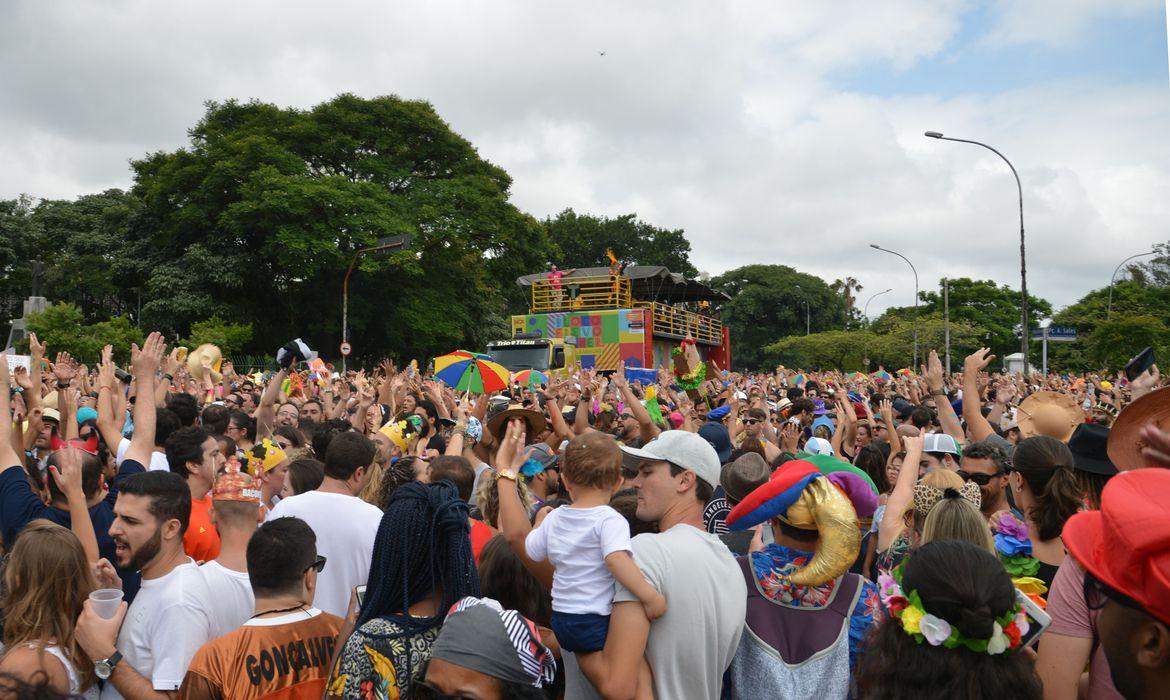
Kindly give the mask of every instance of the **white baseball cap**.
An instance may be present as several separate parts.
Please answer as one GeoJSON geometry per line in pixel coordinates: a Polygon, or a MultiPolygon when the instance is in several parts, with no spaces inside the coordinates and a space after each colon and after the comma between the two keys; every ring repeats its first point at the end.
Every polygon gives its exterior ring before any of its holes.
{"type": "Polygon", "coordinates": [[[835,454],[831,443],[826,439],[818,437],[812,437],[807,440],[803,451],[809,454],[826,455],[831,456],[835,454]]]}
{"type": "Polygon", "coordinates": [[[712,445],[697,434],[681,430],[671,430],[660,433],[658,437],[641,448],[621,447],[626,465],[634,469],[641,461],[665,461],[687,470],[692,471],[714,488],[719,486],[721,466],[718,455],[712,445]]]}

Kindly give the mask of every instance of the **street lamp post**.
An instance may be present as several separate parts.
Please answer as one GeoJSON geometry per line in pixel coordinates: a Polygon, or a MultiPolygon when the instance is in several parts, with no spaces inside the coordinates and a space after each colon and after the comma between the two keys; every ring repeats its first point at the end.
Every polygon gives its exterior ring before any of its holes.
{"type": "MultiPolygon", "coordinates": [[[[863,316],[865,319],[867,329],[871,324],[868,315],[868,307],[875,297],[891,292],[893,288],[888,288],[888,289],[878,292],[870,296],[863,308],[863,316]]],[[[869,369],[868,346],[868,342],[867,340],[864,354],[865,370],[867,373],[869,369]]]]}
{"type": "Polygon", "coordinates": [[[868,307],[870,303],[875,298],[882,295],[892,291],[892,287],[887,289],[876,293],[871,296],[866,302],[864,306],[863,315],[866,320],[868,326],[869,324],[868,311],[868,307]]]}
{"type": "MultiPolygon", "coordinates": [[[[342,334],[342,345],[347,346],[349,341],[348,330],[348,286],[350,277],[359,258],[365,254],[377,254],[410,247],[411,239],[409,235],[401,235],[383,238],[379,240],[372,246],[355,251],[344,278],[343,285],[343,311],[342,334]]],[[[348,351],[342,354],[342,373],[346,371],[348,351]]]]}
{"type": "Polygon", "coordinates": [[[1112,274],[1109,288],[1109,292],[1107,312],[1107,319],[1111,317],[1113,290],[1116,276],[1120,269],[1128,262],[1136,258],[1157,254],[1157,251],[1150,251],[1144,253],[1132,255],[1121,262],[1115,269],[1112,274]]]}
{"type": "Polygon", "coordinates": [[[806,336],[811,334],[811,318],[809,302],[804,295],[804,290],[798,285],[794,285],[794,288],[801,290],[802,296],[802,300],[806,307],[806,336]]]}
{"type": "Polygon", "coordinates": [[[1023,355],[1023,372],[1026,377],[1029,369],[1028,348],[1030,331],[1026,282],[1025,234],[1023,213],[1022,186],[1017,171],[1009,160],[1000,152],[991,146],[977,141],[948,137],[939,132],[933,131],[926,131],[924,135],[931,138],[971,144],[979,146],[991,151],[1001,158],[1008,166],[1016,180],[1019,200],[1020,234],[1020,263],[1021,285],[1021,351],[1023,355]]]}
{"type": "Polygon", "coordinates": [[[898,252],[883,248],[875,244],[870,244],[870,247],[880,251],[889,253],[897,256],[903,259],[910,267],[913,273],[915,282],[913,331],[914,339],[913,362],[912,367],[918,367],[919,348],[918,331],[919,282],[916,270],[910,260],[898,252]]]}

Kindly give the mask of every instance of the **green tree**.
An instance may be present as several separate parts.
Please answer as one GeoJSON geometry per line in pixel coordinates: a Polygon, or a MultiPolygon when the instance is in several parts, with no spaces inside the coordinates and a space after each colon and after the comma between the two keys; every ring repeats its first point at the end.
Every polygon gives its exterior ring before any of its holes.
{"type": "Polygon", "coordinates": [[[772,362],[765,347],[786,336],[806,334],[806,301],[809,325],[814,330],[843,327],[847,318],[843,297],[833,291],[821,279],[781,265],[748,265],[727,272],[711,280],[711,286],[728,294],[731,298],[717,307],[724,321],[730,327],[733,362],[737,368],[760,369],[772,362]]]}
{"type": "MultiPolygon", "coordinates": [[[[1170,287],[1146,283],[1137,278],[1117,282],[1113,287],[1112,314],[1109,309],[1109,286],[1091,291],[1075,303],[1055,314],[1053,318],[1056,325],[1071,327],[1077,329],[1078,339],[1073,342],[1051,343],[1049,347],[1049,367],[1061,371],[1085,371],[1107,369],[1120,369],[1128,359],[1145,345],[1134,347],[1136,340],[1129,340],[1113,331],[1097,334],[1097,329],[1109,323],[1137,321],[1131,329],[1144,334],[1143,328],[1157,332],[1157,327],[1149,324],[1148,319],[1155,319],[1164,326],[1170,327],[1170,287]],[[1122,357],[1121,364],[1111,364],[1122,357]],[[1116,346],[1108,347],[1109,342],[1116,342],[1116,346]]],[[[1155,347],[1170,345],[1169,340],[1146,343],[1155,347]]]]}
{"type": "Polygon", "coordinates": [[[1106,367],[1114,370],[1123,368],[1129,359],[1146,347],[1154,347],[1155,357],[1167,357],[1167,352],[1170,348],[1170,328],[1161,319],[1146,315],[1140,316],[1117,316],[1110,320],[1098,324],[1087,339],[1086,348],[1089,359],[1101,367],[1106,367]]]}
{"type": "Polygon", "coordinates": [[[253,335],[252,323],[239,324],[227,322],[216,314],[208,319],[191,324],[189,338],[182,343],[192,349],[204,344],[208,343],[218,346],[225,355],[238,352],[248,345],[253,335]]]}
{"type": "MultiPolygon", "coordinates": [[[[949,279],[949,300],[950,318],[952,322],[961,321],[971,326],[983,335],[984,342],[1000,357],[1018,351],[1020,343],[1017,331],[1020,321],[1020,293],[1005,285],[997,285],[993,280],[949,279]]],[[[920,294],[922,314],[942,316],[944,308],[940,279],[938,291],[925,291],[920,294]]],[[[1029,295],[1029,318],[1034,327],[1038,320],[1051,315],[1053,309],[1047,300],[1029,295]]]]}
{"type": "MultiPolygon", "coordinates": [[[[44,312],[30,316],[28,320],[28,331],[36,334],[41,342],[45,343],[49,354],[54,355],[59,352],[67,352],[82,361],[92,363],[100,359],[101,349],[108,344],[113,346],[117,361],[124,362],[129,359],[131,343],[143,343],[143,334],[124,315],[90,325],[84,324],[84,316],[80,308],[71,303],[59,302],[47,307],[44,312]]],[[[27,352],[28,344],[26,340],[21,343],[21,350],[27,352]]]]}
{"type": "Polygon", "coordinates": [[[217,313],[226,319],[251,319],[254,331],[252,346],[265,353],[288,338],[300,336],[329,356],[340,340],[342,281],[353,252],[387,235],[411,234],[412,250],[362,259],[350,280],[349,331],[357,357],[374,357],[392,350],[419,359],[462,346],[480,347],[498,331],[507,312],[521,307],[523,296],[515,277],[541,269],[554,250],[543,227],[509,202],[510,178],[503,170],[481,158],[470,143],[452,131],[428,103],[389,97],[365,99],[345,94],[308,110],[288,109],[257,102],[210,103],[204,116],[192,130],[190,147],[134,161],[134,195],[142,201],[131,227],[131,238],[142,243],[131,259],[131,273],[145,279],[143,314],[146,324],[183,335],[193,323],[217,313]]]}
{"type": "Polygon", "coordinates": [[[681,229],[672,230],[656,227],[640,220],[633,213],[610,218],[575,213],[572,209],[567,209],[544,223],[552,240],[559,250],[559,255],[552,262],[562,269],[596,267],[608,267],[607,250],[612,249],[617,257],[625,263],[640,265],[659,265],[692,279],[699,273],[690,262],[690,245],[681,229]]]}

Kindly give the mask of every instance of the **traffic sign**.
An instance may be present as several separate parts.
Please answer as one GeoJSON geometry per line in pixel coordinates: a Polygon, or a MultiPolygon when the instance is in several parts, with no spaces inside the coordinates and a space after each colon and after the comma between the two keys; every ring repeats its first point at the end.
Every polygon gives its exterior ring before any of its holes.
{"type": "Polygon", "coordinates": [[[351,344],[348,342],[342,342],[340,346],[340,351],[341,355],[347,357],[351,354],[352,350],[351,344]]]}
{"type": "MultiPolygon", "coordinates": [[[[1051,342],[1065,342],[1077,340],[1077,334],[1076,329],[1072,327],[1050,326],[1047,330],[1047,340],[1051,342]]],[[[1044,338],[1044,329],[1032,329],[1032,338],[1038,340],[1044,338]]]]}

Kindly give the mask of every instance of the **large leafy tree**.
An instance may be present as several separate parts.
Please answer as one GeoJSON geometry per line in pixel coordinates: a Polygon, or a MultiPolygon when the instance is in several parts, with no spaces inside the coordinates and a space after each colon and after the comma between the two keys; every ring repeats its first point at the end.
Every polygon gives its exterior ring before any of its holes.
{"type": "Polygon", "coordinates": [[[821,279],[782,265],[748,265],[727,272],[711,280],[709,284],[731,296],[718,309],[731,330],[732,355],[736,368],[761,369],[772,360],[765,347],[786,336],[806,334],[806,311],[808,327],[815,331],[843,327],[847,318],[843,297],[829,288],[821,279]]]}
{"type": "Polygon", "coordinates": [[[132,271],[146,280],[143,313],[148,324],[185,334],[191,323],[217,314],[225,321],[253,321],[252,349],[269,351],[297,334],[331,355],[341,335],[341,302],[344,273],[355,252],[388,235],[411,234],[412,250],[361,259],[350,280],[349,327],[357,356],[390,353],[421,358],[463,346],[477,347],[502,331],[509,304],[519,309],[522,299],[513,279],[542,267],[552,250],[543,227],[509,202],[510,178],[503,170],[481,158],[470,143],[451,130],[428,103],[389,97],[369,99],[343,95],[306,111],[256,102],[209,103],[205,116],[192,128],[189,147],[134,161],[135,194],[143,204],[132,225],[132,237],[142,242],[132,271]]]}
{"type": "Polygon", "coordinates": [[[1155,347],[1159,357],[1164,357],[1170,348],[1170,311],[1170,286],[1151,283],[1153,273],[1134,273],[1133,278],[1117,282],[1112,288],[1112,308],[1109,303],[1110,289],[1105,287],[1092,291],[1054,316],[1055,324],[1076,328],[1078,337],[1074,343],[1050,343],[1049,363],[1052,368],[1074,371],[1106,369],[1120,369],[1128,359],[1148,345],[1155,347]]]}
{"type": "Polygon", "coordinates": [[[551,261],[563,269],[608,266],[607,251],[611,249],[619,259],[629,264],[646,265],[660,265],[691,278],[699,274],[690,261],[690,245],[681,229],[674,230],[659,228],[640,220],[633,213],[610,218],[579,214],[569,208],[545,222],[549,234],[559,250],[559,256],[551,261]]]}

